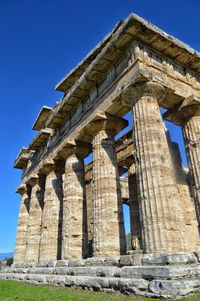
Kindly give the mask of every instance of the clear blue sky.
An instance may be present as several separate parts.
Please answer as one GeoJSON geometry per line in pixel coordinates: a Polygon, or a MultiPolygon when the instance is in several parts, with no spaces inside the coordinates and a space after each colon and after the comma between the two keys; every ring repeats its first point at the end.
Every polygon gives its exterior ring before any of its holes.
{"type": "MultiPolygon", "coordinates": [[[[20,182],[21,171],[13,169],[12,165],[15,158],[22,146],[27,146],[31,139],[36,134],[30,129],[40,109],[44,105],[51,106],[62,97],[62,94],[54,91],[54,87],[60,80],[69,71],[105,36],[120,19],[125,18],[131,12],[137,13],[170,34],[187,43],[195,49],[200,50],[200,0],[194,0],[165,0],[109,0],[93,1],[87,0],[83,1],[79,0],[69,1],[65,0],[0,0],[0,99],[1,107],[0,130],[1,134],[0,163],[0,252],[13,251],[19,206],[20,197],[14,193],[20,182]]],[[[179,130],[176,134],[173,130],[173,137],[181,142],[179,130]]]]}

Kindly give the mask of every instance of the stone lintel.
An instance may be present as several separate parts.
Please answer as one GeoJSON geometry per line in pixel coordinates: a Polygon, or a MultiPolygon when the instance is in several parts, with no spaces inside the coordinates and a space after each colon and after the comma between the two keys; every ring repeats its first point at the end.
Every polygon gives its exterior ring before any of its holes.
{"type": "Polygon", "coordinates": [[[200,114],[200,97],[198,97],[194,95],[190,95],[189,97],[185,98],[181,104],[181,105],[176,106],[163,114],[163,118],[166,120],[174,123],[181,126],[185,123],[191,118],[200,114]]]}
{"type": "Polygon", "coordinates": [[[35,138],[34,138],[29,146],[29,150],[37,150],[39,149],[46,144],[50,136],[51,135],[53,134],[53,130],[48,128],[44,128],[46,129],[42,129],[35,138]]]}
{"type": "Polygon", "coordinates": [[[30,158],[31,153],[28,148],[23,147],[17,157],[14,163],[14,168],[23,169],[25,167],[26,167],[27,164],[30,158]]]}
{"type": "Polygon", "coordinates": [[[33,126],[32,129],[35,130],[39,131],[45,127],[45,124],[52,111],[52,108],[45,106],[43,106],[39,113],[33,126]]]}

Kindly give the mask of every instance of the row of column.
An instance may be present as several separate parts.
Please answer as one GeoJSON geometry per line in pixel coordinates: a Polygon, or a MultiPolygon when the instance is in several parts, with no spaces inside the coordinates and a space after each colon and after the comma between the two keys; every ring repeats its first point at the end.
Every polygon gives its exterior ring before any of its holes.
{"type": "MultiPolygon", "coordinates": [[[[165,90],[163,86],[155,82],[143,82],[135,85],[122,100],[123,104],[132,108],[133,118],[133,139],[135,150],[135,155],[137,186],[137,199],[139,207],[140,219],[140,226],[142,238],[141,243],[142,248],[146,253],[157,252],[169,252],[186,251],[188,247],[185,235],[185,223],[182,209],[180,196],[176,181],[164,126],[160,113],[160,109],[159,104],[165,96],[165,90]]],[[[183,131],[190,169],[190,175],[193,180],[192,183],[196,205],[196,213],[199,224],[200,222],[200,126],[200,116],[195,116],[183,126],[183,131]]],[[[137,235],[137,226],[132,236],[137,235]]]]}
{"type": "MultiPolygon", "coordinates": [[[[38,262],[61,259],[74,259],[87,257],[88,253],[86,196],[84,166],[83,156],[79,147],[72,145],[67,150],[62,152],[66,157],[64,175],[61,167],[57,164],[49,163],[44,166],[39,174],[29,182],[28,189],[24,187],[19,191],[22,195],[18,225],[14,261],[15,263],[32,262],[38,262]]],[[[94,122],[91,125],[93,140],[93,153],[94,157],[93,166],[92,200],[93,206],[93,230],[94,234],[93,247],[93,256],[107,256],[123,254],[126,252],[126,242],[120,184],[114,138],[114,133],[107,128],[108,120],[94,122]]]]}
{"type": "MultiPolygon", "coordinates": [[[[130,173],[129,181],[131,201],[130,206],[131,217],[134,221],[131,231],[134,249],[142,248],[145,253],[158,252],[174,252],[188,250],[185,238],[185,224],[181,205],[181,201],[177,186],[165,130],[160,113],[159,103],[165,95],[165,89],[161,85],[154,82],[145,82],[134,86],[128,98],[122,99],[123,103],[130,106],[133,112],[133,139],[135,150],[135,171],[130,173]]],[[[77,147],[72,147],[73,151],[66,159],[64,177],[62,186],[62,175],[60,169],[51,168],[46,175],[45,188],[41,188],[40,180],[36,179],[36,184],[30,183],[32,187],[31,195],[22,193],[22,197],[15,253],[15,262],[40,261],[60,258],[65,259],[87,257],[87,246],[86,205],[83,156],[79,152],[77,147]],[[26,210],[29,197],[30,203],[29,216],[26,210]],[[44,196],[44,205],[41,201],[44,196]],[[25,234],[27,230],[27,240],[25,234]]],[[[108,118],[104,119],[100,118],[90,123],[86,130],[92,138],[93,154],[92,202],[93,206],[93,256],[109,256],[122,254],[126,253],[126,244],[123,214],[116,152],[114,142],[115,129],[121,130],[124,126],[122,119],[117,120],[108,118]]],[[[194,117],[183,128],[190,167],[194,181],[193,185],[195,193],[197,216],[199,217],[200,166],[199,131],[200,117],[194,117]]]]}
{"type": "Polygon", "coordinates": [[[196,210],[197,219],[199,227],[199,233],[200,231],[200,120],[199,107],[197,110],[197,115],[196,115],[192,117],[186,122],[185,123],[182,128],[185,145],[187,157],[188,158],[189,168],[191,179],[191,185],[194,197],[196,210]]]}

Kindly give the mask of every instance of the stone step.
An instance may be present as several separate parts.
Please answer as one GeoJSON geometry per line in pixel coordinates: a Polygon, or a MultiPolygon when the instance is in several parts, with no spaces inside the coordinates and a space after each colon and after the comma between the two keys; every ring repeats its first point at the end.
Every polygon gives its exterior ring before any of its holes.
{"type": "Polygon", "coordinates": [[[128,278],[139,278],[151,280],[156,279],[175,279],[200,277],[200,264],[194,264],[190,265],[164,266],[130,266],[118,268],[119,267],[46,267],[24,268],[11,268],[5,269],[0,273],[28,274],[36,274],[57,275],[82,276],[105,277],[128,278]]]}
{"type": "Polygon", "coordinates": [[[65,260],[49,261],[45,261],[34,263],[17,263],[12,266],[17,268],[21,268],[28,267],[26,268],[37,267],[97,267],[113,267],[136,266],[155,266],[184,265],[192,264],[200,262],[200,252],[188,252],[166,253],[143,254],[138,250],[136,251],[131,251],[130,250],[131,254],[117,256],[103,257],[95,257],[84,259],[65,260]]]}
{"type": "Polygon", "coordinates": [[[171,298],[179,296],[183,296],[194,292],[200,289],[200,278],[192,279],[164,280],[147,280],[140,278],[128,278],[106,277],[84,276],[55,275],[43,274],[27,274],[5,273],[0,273],[0,279],[4,279],[15,280],[26,282],[30,284],[37,285],[52,285],[68,287],[77,287],[88,290],[111,292],[117,291],[122,293],[131,294],[135,294],[139,296],[151,297],[160,298],[171,298]]]}

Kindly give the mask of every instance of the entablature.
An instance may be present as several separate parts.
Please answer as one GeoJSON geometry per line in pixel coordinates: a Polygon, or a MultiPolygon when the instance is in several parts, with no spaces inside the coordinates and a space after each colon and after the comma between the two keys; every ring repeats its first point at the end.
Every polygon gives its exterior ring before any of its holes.
{"type": "Polygon", "coordinates": [[[86,57],[68,74],[57,84],[55,88],[57,91],[61,91],[65,93],[72,87],[77,79],[84,73],[87,68],[94,60],[101,51],[105,46],[111,39],[113,35],[124,22],[124,20],[120,20],[113,29],[104,39],[99,42],[95,48],[90,51],[86,57]]]}
{"type": "Polygon", "coordinates": [[[23,169],[27,166],[28,162],[30,159],[32,154],[29,150],[28,148],[23,147],[19,153],[14,163],[14,168],[23,169]]]}
{"type": "Polygon", "coordinates": [[[191,95],[183,100],[183,102],[179,105],[174,107],[163,114],[163,118],[168,121],[172,122],[177,125],[182,126],[191,118],[194,116],[200,116],[200,97],[196,97],[193,95],[191,95]]]}
{"type": "MultiPolygon", "coordinates": [[[[168,106],[164,104],[167,103],[169,99],[175,99],[178,104],[190,93],[183,82],[176,82],[176,87],[173,88],[171,82],[161,79],[153,74],[151,69],[140,68],[141,66],[138,61],[136,64],[127,69],[117,81],[113,82],[105,94],[93,103],[91,109],[85,112],[81,110],[69,120],[65,123],[63,127],[56,131],[57,132],[45,141],[46,145],[48,139],[48,147],[44,147],[43,151],[38,150],[34,155],[31,166],[27,171],[27,173],[32,172],[37,166],[40,160],[47,158],[50,153],[54,156],[62,149],[66,139],[81,140],[84,132],[87,126],[95,117],[97,110],[113,115],[117,117],[121,117],[131,109],[127,106],[122,104],[122,98],[133,97],[132,89],[136,83],[149,80],[157,82],[163,85],[166,91],[166,95],[161,104],[161,106],[166,107],[168,106]],[[179,84],[179,90],[176,89],[179,84]],[[38,152],[40,152],[40,156],[38,156],[38,152]]],[[[86,143],[92,138],[88,137],[88,141],[84,140],[86,143]]],[[[175,106],[173,101],[171,107],[175,106]]]]}
{"type": "Polygon", "coordinates": [[[184,98],[188,97],[192,94],[200,97],[200,73],[190,68],[186,65],[182,65],[175,60],[167,56],[162,53],[159,53],[153,49],[148,47],[140,42],[135,42],[133,45],[133,50],[135,57],[139,64],[139,69],[143,72],[148,74],[151,78],[150,79],[159,82],[171,91],[170,96],[165,98],[161,105],[165,108],[169,109],[181,102],[184,98]]]}
{"type": "Polygon", "coordinates": [[[38,115],[34,124],[32,128],[34,130],[40,131],[41,130],[45,127],[45,124],[50,115],[52,111],[52,108],[45,106],[43,106],[38,115]]]}
{"type": "Polygon", "coordinates": [[[53,133],[53,130],[48,128],[44,128],[46,129],[42,129],[32,141],[29,146],[29,150],[34,150],[34,151],[38,150],[42,147],[46,145],[49,139],[50,135],[54,134],[53,133]]]}
{"type": "MultiPolygon", "coordinates": [[[[66,139],[79,139],[81,132],[94,117],[96,109],[115,116],[121,117],[131,109],[121,103],[122,98],[132,97],[132,88],[135,83],[143,81],[153,81],[163,85],[166,91],[166,95],[160,104],[163,108],[170,109],[181,104],[183,100],[191,95],[199,98],[200,88],[200,56],[193,50],[184,44],[163,32],[136,15],[131,14],[128,19],[119,26],[110,37],[109,41],[103,43],[91,61],[86,59],[89,64],[85,63],[83,70],[81,72],[81,64],[74,70],[80,70],[69,73],[69,82],[67,77],[64,79],[62,88],[65,92],[63,99],[56,105],[47,118],[45,125],[49,129],[53,129],[55,133],[49,134],[39,133],[30,145],[29,149],[34,149],[35,151],[28,173],[32,172],[37,166],[39,161],[47,158],[50,153],[56,154],[61,151],[66,139]],[[69,83],[64,84],[65,81],[69,83]]],[[[45,124],[38,122],[39,126],[38,129],[45,124]]]]}
{"type": "MultiPolygon", "coordinates": [[[[149,46],[156,51],[161,53],[171,59],[182,65],[194,70],[200,72],[200,55],[194,50],[178,40],[159,29],[145,20],[134,14],[132,14],[114,30],[110,36],[110,40],[101,49],[99,53],[89,65],[87,68],[83,68],[83,73],[78,73],[78,77],[73,71],[59,84],[63,85],[74,76],[73,84],[69,91],[69,84],[64,97],[48,121],[47,125],[54,128],[63,117],[62,113],[66,111],[65,117],[68,116],[69,110],[69,105],[73,105],[82,102],[91,88],[100,84],[105,77],[105,75],[111,67],[115,66],[117,62],[123,57],[125,51],[129,45],[135,41],[141,41],[145,45],[149,46]]],[[[81,64],[77,67],[79,70],[81,64]]],[[[74,72],[77,70],[75,67],[74,72]]],[[[83,65],[85,61],[83,60],[83,65]]]]}

